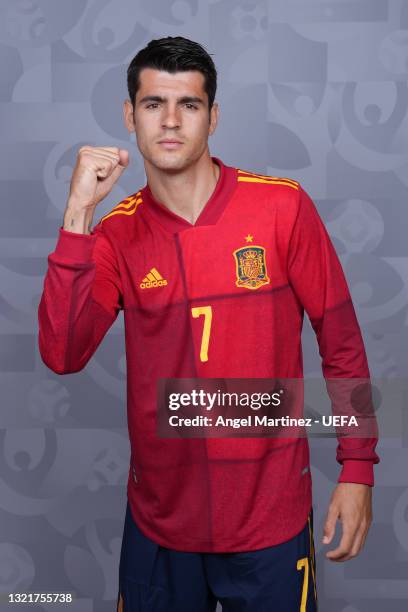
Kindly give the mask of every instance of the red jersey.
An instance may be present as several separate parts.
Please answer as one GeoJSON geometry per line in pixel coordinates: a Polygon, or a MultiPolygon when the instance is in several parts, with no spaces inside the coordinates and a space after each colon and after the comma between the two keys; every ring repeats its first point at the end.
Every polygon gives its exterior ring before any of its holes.
{"type": "MultiPolygon", "coordinates": [[[[160,545],[178,550],[200,552],[234,552],[258,549],[284,542],[303,530],[312,502],[308,438],[285,439],[269,438],[159,438],[156,433],[157,380],[161,378],[301,378],[303,374],[301,334],[305,310],[317,335],[324,377],[369,378],[369,371],[363,341],[341,264],[313,202],[296,180],[265,176],[224,165],[220,159],[212,158],[221,168],[216,188],[193,225],[154,199],[148,185],[122,201],[100,220],[89,236],[60,229],[55,250],[48,257],[48,268],[38,312],[40,353],[45,364],[58,374],[74,373],[85,367],[121,309],[124,313],[127,371],[127,414],[131,451],[127,491],[132,514],[142,532],[160,545]],[[264,274],[248,279],[236,263],[242,248],[254,244],[263,258],[264,274]],[[203,343],[203,308],[212,309],[211,327],[203,343]]],[[[337,459],[342,466],[339,482],[373,483],[373,463],[380,461],[375,451],[377,439],[338,438],[337,459]]]]}

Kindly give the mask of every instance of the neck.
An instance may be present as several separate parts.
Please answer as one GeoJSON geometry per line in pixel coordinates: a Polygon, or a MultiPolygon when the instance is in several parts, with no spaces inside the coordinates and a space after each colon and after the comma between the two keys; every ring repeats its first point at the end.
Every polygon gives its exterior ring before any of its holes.
{"type": "Polygon", "coordinates": [[[220,171],[218,164],[213,162],[207,149],[204,155],[200,157],[197,161],[179,172],[173,174],[157,168],[145,159],[145,168],[148,184],[153,197],[171,211],[194,224],[215,189],[220,171]]]}

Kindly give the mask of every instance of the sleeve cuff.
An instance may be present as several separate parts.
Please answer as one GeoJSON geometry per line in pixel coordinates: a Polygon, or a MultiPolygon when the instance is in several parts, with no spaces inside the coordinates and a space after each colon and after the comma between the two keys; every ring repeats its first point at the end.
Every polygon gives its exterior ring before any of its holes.
{"type": "Polygon", "coordinates": [[[80,262],[86,262],[91,261],[93,251],[97,237],[96,233],[92,232],[89,234],[80,234],[68,231],[63,229],[63,226],[59,226],[59,234],[54,253],[59,256],[80,262]]]}
{"type": "Polygon", "coordinates": [[[343,466],[339,477],[338,482],[347,482],[363,484],[374,486],[374,473],[373,462],[369,461],[348,459],[343,461],[343,466]]]}

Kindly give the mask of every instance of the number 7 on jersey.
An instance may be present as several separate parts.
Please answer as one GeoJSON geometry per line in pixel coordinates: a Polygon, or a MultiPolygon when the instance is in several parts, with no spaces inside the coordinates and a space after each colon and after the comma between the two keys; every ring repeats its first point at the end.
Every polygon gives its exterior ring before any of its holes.
{"type": "Polygon", "coordinates": [[[193,318],[197,318],[201,315],[204,315],[204,320],[203,329],[200,352],[200,360],[204,362],[208,361],[208,351],[210,335],[211,328],[212,314],[212,306],[203,306],[201,307],[193,307],[191,308],[193,318]]]}

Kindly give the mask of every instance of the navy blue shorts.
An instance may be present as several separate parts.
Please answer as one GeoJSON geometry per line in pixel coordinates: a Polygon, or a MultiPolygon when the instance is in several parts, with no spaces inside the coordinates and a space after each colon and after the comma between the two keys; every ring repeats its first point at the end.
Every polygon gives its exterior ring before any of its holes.
{"type": "Polygon", "coordinates": [[[232,553],[207,553],[178,551],[163,547],[146,537],[139,529],[131,514],[128,502],[123,534],[119,571],[118,611],[125,612],[215,612],[219,600],[223,612],[317,612],[315,557],[313,539],[313,508],[303,530],[287,542],[253,551],[232,553]],[[123,602],[119,608],[120,595],[123,602]]]}

